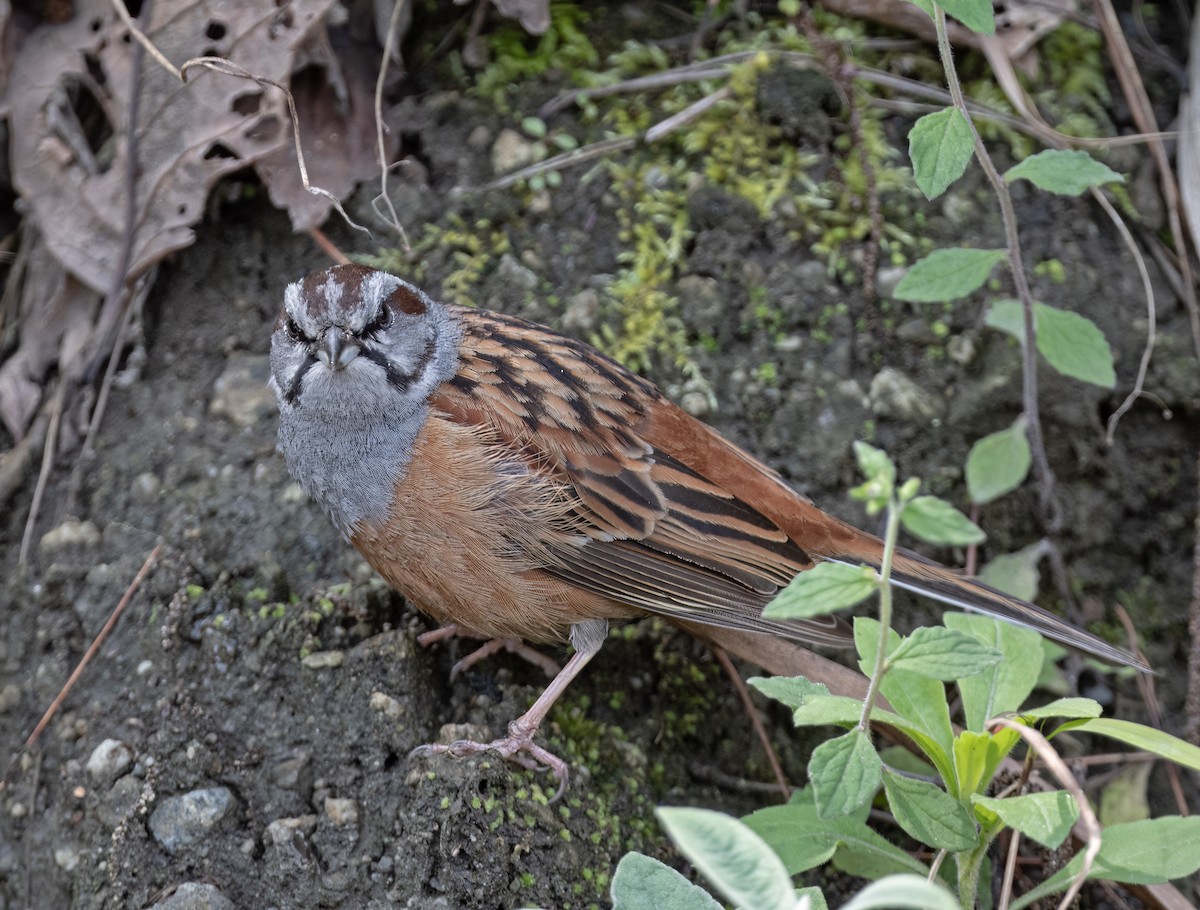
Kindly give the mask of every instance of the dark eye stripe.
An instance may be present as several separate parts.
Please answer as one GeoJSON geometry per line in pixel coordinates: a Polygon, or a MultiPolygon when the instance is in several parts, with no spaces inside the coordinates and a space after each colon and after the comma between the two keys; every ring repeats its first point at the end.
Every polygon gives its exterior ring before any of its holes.
{"type": "Polygon", "coordinates": [[[285,401],[289,404],[294,404],[300,395],[303,379],[303,377],[312,366],[318,362],[316,357],[310,352],[300,367],[296,370],[290,383],[284,394],[285,401]]]}

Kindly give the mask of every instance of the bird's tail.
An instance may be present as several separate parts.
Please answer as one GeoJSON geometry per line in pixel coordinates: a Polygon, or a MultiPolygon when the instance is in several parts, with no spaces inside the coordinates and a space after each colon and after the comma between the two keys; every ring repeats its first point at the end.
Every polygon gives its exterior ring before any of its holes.
{"type": "MultiPolygon", "coordinates": [[[[950,569],[901,547],[893,561],[891,581],[894,586],[919,594],[956,608],[986,615],[1031,629],[1064,646],[1096,657],[1110,664],[1131,666],[1146,673],[1152,669],[1135,655],[1069,623],[1057,616],[1036,605],[1009,595],[973,578],[959,574],[950,569]]],[[[863,547],[849,547],[845,554],[827,555],[828,559],[855,565],[864,563],[879,570],[878,546],[870,535],[858,532],[865,539],[863,547]]]]}

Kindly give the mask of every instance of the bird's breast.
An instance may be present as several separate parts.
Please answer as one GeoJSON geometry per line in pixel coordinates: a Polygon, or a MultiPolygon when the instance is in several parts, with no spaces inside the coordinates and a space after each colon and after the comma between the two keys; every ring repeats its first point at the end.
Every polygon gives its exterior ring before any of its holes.
{"type": "Polygon", "coordinates": [[[489,637],[514,636],[541,642],[563,640],[573,622],[600,616],[618,618],[631,612],[600,597],[571,586],[541,570],[548,536],[569,534],[562,516],[569,506],[548,479],[527,468],[515,453],[497,452],[493,441],[478,427],[456,423],[434,410],[416,437],[408,470],[395,486],[392,505],[383,521],[361,523],[350,536],[354,545],[387,582],[440,622],[454,622],[465,630],[489,637]]]}

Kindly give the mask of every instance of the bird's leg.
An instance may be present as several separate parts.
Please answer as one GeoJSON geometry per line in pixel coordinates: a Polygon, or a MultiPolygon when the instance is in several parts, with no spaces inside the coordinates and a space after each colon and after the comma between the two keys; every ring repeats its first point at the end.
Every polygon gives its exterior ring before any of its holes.
{"type": "Polygon", "coordinates": [[[429,744],[418,747],[410,753],[410,757],[449,753],[457,758],[491,750],[527,768],[537,768],[538,764],[550,768],[560,783],[550,803],[557,801],[566,791],[569,770],[566,762],[533,742],[533,738],[551,708],[570,683],[601,648],[607,633],[607,622],[603,620],[589,620],[572,625],[570,635],[575,652],[533,704],[522,716],[510,723],[507,736],[485,744],[464,739],[450,744],[429,744]]]}
{"type": "MultiPolygon", "coordinates": [[[[517,638],[493,638],[459,660],[451,667],[450,678],[452,682],[462,673],[478,662],[501,650],[508,651],[543,671],[547,677],[553,679],[561,670],[559,664],[551,658],[517,638]]],[[[416,636],[418,644],[423,647],[457,636],[464,637],[473,637],[459,629],[456,624],[449,624],[416,636]]]]}

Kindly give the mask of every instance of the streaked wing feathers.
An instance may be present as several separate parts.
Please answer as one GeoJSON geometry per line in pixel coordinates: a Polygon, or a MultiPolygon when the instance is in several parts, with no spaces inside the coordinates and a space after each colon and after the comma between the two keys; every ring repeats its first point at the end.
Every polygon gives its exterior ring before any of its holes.
{"type": "Polygon", "coordinates": [[[846,624],[834,619],[798,623],[763,620],[760,610],[798,572],[812,565],[812,559],[773,522],[675,457],[652,446],[640,434],[648,428],[650,407],[674,408],[655,387],[582,344],[511,317],[480,311],[465,311],[459,372],[432,401],[433,406],[455,420],[486,426],[498,443],[547,483],[565,484],[578,503],[573,513],[547,528],[534,549],[550,557],[543,569],[561,579],[624,604],[667,617],[832,644],[847,643],[846,624]]]}

